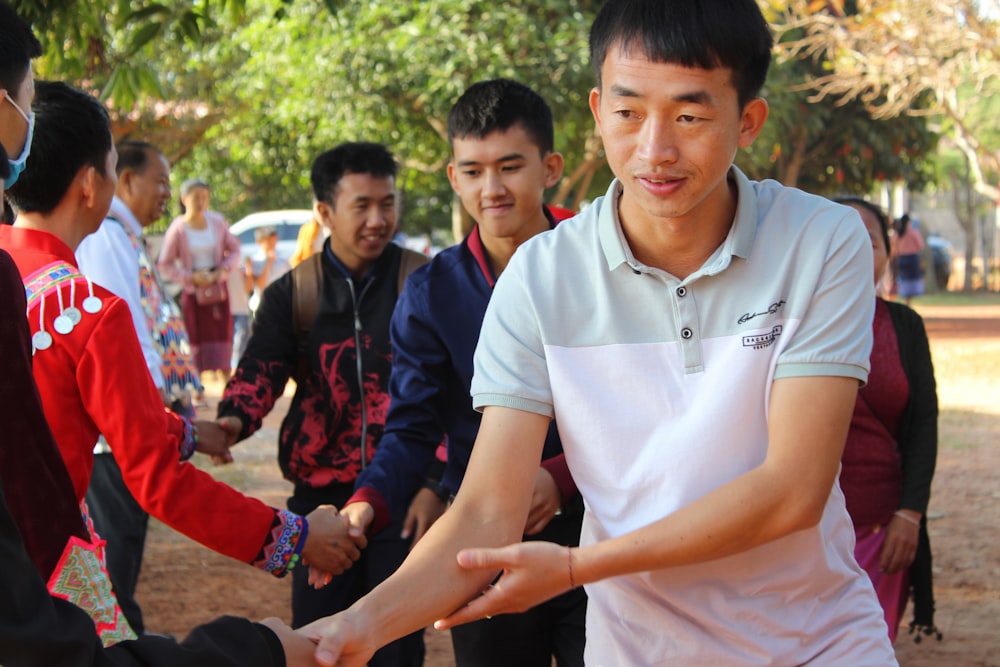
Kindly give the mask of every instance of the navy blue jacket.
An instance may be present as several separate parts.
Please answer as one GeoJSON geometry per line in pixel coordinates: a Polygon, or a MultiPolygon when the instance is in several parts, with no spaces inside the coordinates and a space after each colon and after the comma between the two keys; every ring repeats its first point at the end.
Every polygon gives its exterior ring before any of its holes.
{"type": "MultiPolygon", "coordinates": [[[[473,408],[470,390],[473,373],[473,358],[484,316],[496,279],[479,239],[477,226],[462,243],[442,251],[430,263],[411,274],[394,310],[389,330],[393,348],[389,411],[381,441],[372,463],[359,475],[353,500],[367,500],[377,512],[373,527],[384,524],[379,515],[386,510],[398,516],[425,481],[425,475],[443,438],[447,437],[448,464],[441,485],[454,494],[462,482],[482,416],[473,408]]],[[[550,426],[543,452],[544,467],[553,475],[565,503],[576,491],[566,467],[554,421],[550,426]]]]}

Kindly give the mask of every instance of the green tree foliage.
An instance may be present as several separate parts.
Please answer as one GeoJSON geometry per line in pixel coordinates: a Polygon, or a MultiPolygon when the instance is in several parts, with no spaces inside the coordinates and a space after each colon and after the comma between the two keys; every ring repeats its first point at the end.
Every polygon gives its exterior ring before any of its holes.
{"type": "MultiPolygon", "coordinates": [[[[517,78],[541,92],[555,110],[557,147],[566,157],[566,174],[548,199],[570,207],[604,192],[610,177],[586,101],[593,82],[586,37],[601,0],[524,0],[515,4],[478,0],[130,0],[12,0],[45,40],[46,54],[37,67],[40,76],[64,79],[104,96],[111,110],[116,138],[142,138],[160,145],[174,164],[175,182],[197,174],[213,184],[213,203],[232,220],[257,209],[310,206],[309,167],[316,154],[341,141],[363,139],[387,142],[400,157],[407,231],[453,228],[456,207],[443,170],[448,156],[445,133],[446,111],[471,82],[498,76],[517,78]]],[[[867,191],[880,177],[922,181],[925,157],[935,141],[919,119],[875,120],[857,103],[840,104],[838,99],[813,100],[797,89],[811,76],[831,70],[824,61],[794,60],[775,64],[766,91],[772,115],[755,147],[739,157],[739,164],[754,178],[773,178],[817,192],[867,191]]],[[[762,0],[772,22],[782,17],[762,0]]]]}
{"type": "Polygon", "coordinates": [[[803,83],[825,67],[825,63],[804,59],[773,62],[763,94],[770,106],[769,117],[764,129],[752,148],[739,156],[738,163],[753,179],[769,178],[819,194],[869,194],[874,184],[885,181],[904,180],[912,189],[921,190],[934,175],[933,160],[939,137],[929,128],[925,117],[905,116],[876,120],[861,101],[831,99],[818,102],[809,102],[810,93],[801,89],[803,83]]]}
{"type": "Polygon", "coordinates": [[[518,79],[540,91],[553,108],[557,123],[557,145],[571,165],[583,162],[593,126],[585,99],[593,80],[588,65],[586,34],[592,16],[568,1],[536,0],[511,5],[473,0],[427,0],[420,2],[356,2],[334,14],[316,0],[300,0],[285,7],[280,24],[272,20],[276,2],[248,3],[248,22],[220,47],[242,63],[232,76],[216,81],[214,97],[227,111],[179,170],[203,172],[235,211],[309,205],[308,168],[317,153],[343,140],[376,140],[392,146],[403,166],[400,180],[406,199],[405,225],[416,232],[451,225],[452,197],[444,172],[448,156],[445,127],[448,108],[468,85],[482,79],[503,76],[518,79]]]}

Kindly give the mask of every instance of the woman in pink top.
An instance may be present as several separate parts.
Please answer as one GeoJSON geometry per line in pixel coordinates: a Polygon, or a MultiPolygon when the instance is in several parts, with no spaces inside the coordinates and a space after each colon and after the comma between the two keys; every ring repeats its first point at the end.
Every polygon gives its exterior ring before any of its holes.
{"type": "Polygon", "coordinates": [[[181,304],[184,319],[190,338],[192,354],[200,372],[215,371],[227,382],[230,372],[233,332],[232,318],[228,300],[228,275],[240,262],[240,247],[238,239],[230,233],[227,222],[221,214],[208,210],[210,193],[208,184],[199,179],[190,179],[181,185],[182,215],[174,219],[168,229],[157,265],[161,273],[167,278],[183,285],[181,304]]]}
{"type": "Polygon", "coordinates": [[[913,296],[921,296],[924,292],[923,269],[921,263],[921,253],[924,248],[925,244],[921,234],[913,225],[908,214],[904,214],[896,224],[893,251],[895,257],[896,287],[898,296],[904,299],[906,304],[910,305],[913,296]]]}

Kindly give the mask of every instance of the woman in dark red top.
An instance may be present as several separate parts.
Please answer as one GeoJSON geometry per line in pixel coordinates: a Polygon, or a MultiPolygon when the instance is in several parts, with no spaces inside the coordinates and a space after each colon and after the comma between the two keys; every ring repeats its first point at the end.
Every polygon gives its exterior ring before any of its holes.
{"type": "MultiPolygon", "coordinates": [[[[912,586],[915,600],[915,625],[933,628],[933,602],[930,592],[930,554],[926,536],[926,514],[937,451],[937,395],[930,350],[922,318],[906,306],[877,298],[873,327],[874,338],[868,382],[859,391],[842,460],[840,483],[856,532],[855,556],[871,579],[885,614],[891,640],[895,638],[912,586]]],[[[878,285],[888,263],[888,218],[878,207],[859,199],[838,200],[859,212],[871,237],[874,256],[874,279],[878,285]]]]}

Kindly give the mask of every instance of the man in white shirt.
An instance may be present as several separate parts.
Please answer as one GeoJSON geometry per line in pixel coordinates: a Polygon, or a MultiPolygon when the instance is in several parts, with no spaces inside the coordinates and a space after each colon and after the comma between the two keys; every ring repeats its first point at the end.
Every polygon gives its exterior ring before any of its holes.
{"type": "MultiPolygon", "coordinates": [[[[81,273],[127,301],[148,369],[167,406],[172,406],[176,411],[193,416],[188,385],[197,381],[184,371],[183,355],[180,361],[167,354],[158,324],[176,310],[168,295],[163,295],[155,268],[146,251],[143,229],[162,218],[171,195],[169,163],[157,148],[145,142],[127,141],[118,147],[118,185],[108,216],[97,231],[83,240],[76,251],[81,273]]],[[[106,553],[108,570],[123,612],[138,635],[143,633],[142,611],[133,597],[142,559],[148,516],[127,490],[115,459],[102,437],[95,448],[95,461],[87,501],[98,534],[107,541],[106,553]]],[[[180,353],[187,344],[179,317],[174,317],[179,327],[180,353]]]]}
{"type": "Polygon", "coordinates": [[[471,395],[484,415],[462,485],[452,505],[420,540],[395,574],[347,610],[304,629],[318,642],[319,664],[360,667],[378,646],[437,619],[439,629],[527,608],[583,584],[588,592],[585,663],[589,667],[637,665],[787,665],[881,667],[897,664],[871,583],[853,558],[853,529],[836,478],[858,386],[868,375],[873,291],[868,235],[854,213],[773,181],[753,183],[732,164],[739,149],[751,146],[767,119],[767,103],[761,96],[774,40],[755,0],[619,0],[605,4],[590,30],[591,59],[598,80],[588,99],[614,179],[606,193],[578,216],[521,244],[499,278],[484,317],[475,355],[471,395]],[[555,418],[569,468],[586,505],[579,547],[519,541],[546,432],[555,418]]]}

